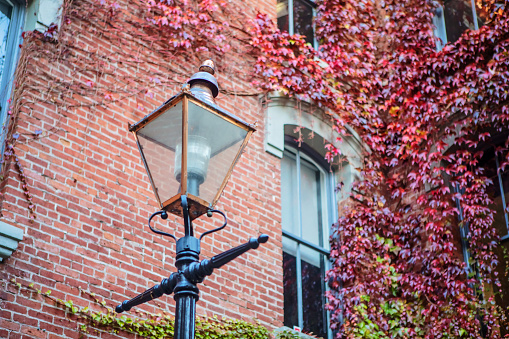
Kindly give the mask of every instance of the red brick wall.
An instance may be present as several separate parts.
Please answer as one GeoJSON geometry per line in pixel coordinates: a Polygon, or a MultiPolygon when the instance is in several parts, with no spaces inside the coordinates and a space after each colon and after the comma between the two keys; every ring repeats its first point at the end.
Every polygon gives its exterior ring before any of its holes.
{"type": "MultiPolygon", "coordinates": [[[[134,43],[121,46],[114,45],[93,27],[76,18],[63,26],[59,41],[68,43],[74,41],[82,50],[61,54],[59,59],[49,58],[42,51],[60,46],[27,40],[20,62],[27,66],[27,72],[18,76],[14,102],[19,104],[19,116],[14,132],[21,134],[14,148],[24,169],[35,206],[36,221],[30,222],[27,202],[14,163],[9,163],[4,173],[1,219],[24,230],[25,235],[16,252],[0,266],[1,277],[0,298],[0,338],[78,338],[77,321],[35,293],[18,292],[11,280],[46,291],[51,289],[53,296],[85,306],[93,303],[80,289],[94,293],[111,307],[157,283],[174,271],[175,244],[171,240],[151,233],[146,225],[148,215],[159,210],[133,138],[127,129],[128,123],[134,123],[178,91],[184,78],[192,75],[199,65],[180,58],[163,60],[151,55],[152,51],[134,43]],[[179,78],[151,86],[152,98],[141,91],[105,105],[99,105],[100,98],[82,96],[80,90],[68,85],[90,80],[102,91],[125,76],[150,84],[150,73],[138,72],[136,67],[103,60],[102,69],[94,68],[76,70],[79,63],[94,59],[97,55],[114,55],[130,49],[144,61],[153,61],[149,68],[161,72],[168,68],[175,70],[175,75],[169,74],[168,79],[179,78]],[[53,93],[61,93],[56,97],[49,95],[48,86],[55,86],[53,93]],[[34,137],[33,132],[41,130],[41,135],[34,137]]],[[[258,128],[236,168],[217,207],[227,213],[230,221],[227,229],[203,239],[201,257],[208,257],[242,243],[250,237],[265,233],[270,236],[269,242],[216,272],[201,285],[201,297],[197,309],[198,315],[207,316],[215,315],[251,321],[258,320],[270,328],[281,326],[283,313],[280,212],[280,160],[263,151],[264,121],[258,96],[219,95],[218,104],[249,122],[258,121],[258,128]]],[[[217,77],[221,88],[243,91],[252,90],[247,83],[240,81],[236,75],[239,70],[217,61],[219,70],[224,70],[217,77]]],[[[169,295],[139,307],[150,312],[174,311],[174,301],[169,295]]],[[[170,216],[168,223],[157,221],[158,227],[182,235],[181,219],[170,216]]],[[[198,233],[220,224],[220,218],[209,219],[204,216],[194,222],[198,233]]],[[[252,3],[265,11],[275,14],[275,0],[252,3]]],[[[128,3],[120,3],[121,9],[128,9],[128,3]]],[[[121,94],[112,93],[114,98],[120,98],[121,94]]],[[[103,333],[101,337],[117,337],[103,333]]]]}

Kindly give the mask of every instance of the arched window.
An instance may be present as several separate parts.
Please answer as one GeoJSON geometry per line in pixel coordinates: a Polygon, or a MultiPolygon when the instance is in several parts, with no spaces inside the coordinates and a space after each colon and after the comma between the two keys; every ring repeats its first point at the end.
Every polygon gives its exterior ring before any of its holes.
{"type": "Polygon", "coordinates": [[[304,332],[311,332],[315,335],[331,339],[333,335],[329,327],[329,315],[325,308],[325,273],[329,267],[329,235],[332,224],[337,220],[341,202],[349,198],[352,183],[359,178],[358,168],[363,164],[361,156],[364,147],[355,131],[348,128],[348,135],[340,135],[336,132],[328,115],[310,103],[293,100],[273,92],[266,100],[266,113],[264,147],[266,151],[281,160],[281,194],[283,253],[284,325],[290,328],[299,327],[304,332]],[[335,159],[334,164],[330,164],[325,161],[326,150],[325,146],[330,143],[340,150],[343,157],[335,159]],[[336,183],[342,183],[342,190],[335,191],[336,183]]]}
{"type": "Polygon", "coordinates": [[[281,191],[282,213],[283,253],[284,307],[284,325],[291,328],[296,326],[307,332],[326,338],[330,336],[328,316],[325,306],[325,273],[329,266],[329,229],[333,219],[334,193],[334,175],[329,171],[330,166],[315,152],[307,144],[298,145],[291,136],[285,136],[285,148],[281,164],[281,191]]]}

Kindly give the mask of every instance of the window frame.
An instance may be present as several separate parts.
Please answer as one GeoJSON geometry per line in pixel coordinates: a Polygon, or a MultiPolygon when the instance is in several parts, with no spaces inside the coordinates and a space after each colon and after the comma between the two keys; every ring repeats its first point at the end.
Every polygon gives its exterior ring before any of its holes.
{"type": "Polygon", "coordinates": [[[8,100],[9,100],[11,96],[14,77],[19,57],[20,50],[19,45],[22,40],[21,36],[25,17],[26,8],[26,2],[19,0],[3,0],[12,6],[11,21],[9,25],[9,30],[7,35],[6,56],[0,79],[0,121],[2,129],[0,136],[0,141],[2,141],[2,150],[3,148],[3,141],[5,137],[7,120],[9,108],[8,100]]]}
{"type": "MultiPolygon", "coordinates": [[[[442,50],[447,43],[450,42],[447,35],[447,24],[445,20],[445,1],[444,4],[439,6],[435,9],[435,13],[433,18],[434,32],[435,37],[441,39],[436,41],[436,50],[438,51],[442,50]]],[[[478,30],[479,26],[477,14],[477,10],[475,0],[470,0],[470,8],[472,12],[472,18],[474,25],[474,30],[478,30]]],[[[450,43],[455,43],[455,41],[450,43]]]]}
{"type": "MultiPolygon", "coordinates": [[[[337,212],[334,207],[336,204],[336,198],[334,193],[335,181],[335,177],[334,172],[325,170],[331,166],[315,152],[311,147],[304,143],[298,144],[292,136],[284,135],[285,143],[284,156],[289,154],[295,159],[297,170],[297,190],[299,197],[298,216],[300,231],[302,233],[301,197],[300,168],[302,159],[316,167],[320,172],[320,177],[321,203],[327,210],[321,214],[323,215],[321,224],[322,230],[322,247],[302,238],[301,236],[282,229],[282,236],[296,243],[297,247],[296,260],[296,271],[298,326],[302,329],[306,330],[303,326],[304,322],[303,305],[302,269],[300,251],[302,245],[318,253],[324,260],[324,273],[331,268],[330,260],[329,239],[332,222],[336,216],[337,212]]],[[[329,326],[330,322],[330,312],[324,310],[324,320],[328,338],[332,338],[332,331],[329,326]]],[[[330,290],[324,279],[322,283],[324,291],[330,290]]],[[[325,305],[326,301],[325,295],[322,295],[323,304],[325,305]]],[[[284,245],[282,249],[285,253],[284,245]]]]}
{"type": "MultiPolygon", "coordinates": [[[[316,16],[316,6],[317,6],[315,2],[311,0],[300,0],[312,7],[312,14],[313,22],[312,20],[313,36],[313,40],[312,45],[314,49],[318,49],[319,45],[318,46],[318,41],[316,38],[316,28],[315,24],[314,19],[316,16]]],[[[289,35],[293,35],[295,34],[294,21],[294,0],[288,0],[288,31],[289,35]]]]}

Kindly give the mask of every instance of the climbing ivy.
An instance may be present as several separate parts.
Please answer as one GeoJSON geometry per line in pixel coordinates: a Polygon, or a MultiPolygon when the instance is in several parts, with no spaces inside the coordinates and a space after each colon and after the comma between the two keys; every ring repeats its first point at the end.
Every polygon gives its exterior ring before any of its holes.
{"type": "MultiPolygon", "coordinates": [[[[88,298],[92,303],[88,306],[84,307],[76,305],[72,299],[64,300],[52,296],[50,290],[44,291],[36,287],[34,283],[25,286],[14,279],[10,281],[19,291],[32,292],[43,297],[43,302],[49,301],[61,309],[67,316],[76,319],[78,330],[83,334],[98,332],[109,332],[116,333],[125,332],[135,334],[141,337],[153,339],[166,338],[172,338],[174,331],[174,318],[170,316],[161,314],[154,314],[147,312],[136,312],[139,316],[135,317],[116,314],[112,308],[107,306],[106,302],[102,300],[95,294],[80,288],[80,293],[88,298]]],[[[197,317],[195,339],[236,339],[240,338],[251,339],[268,339],[272,337],[268,329],[260,324],[239,320],[214,317],[210,318],[197,317]]],[[[281,339],[292,339],[291,332],[282,332],[276,336],[281,339]]]]}

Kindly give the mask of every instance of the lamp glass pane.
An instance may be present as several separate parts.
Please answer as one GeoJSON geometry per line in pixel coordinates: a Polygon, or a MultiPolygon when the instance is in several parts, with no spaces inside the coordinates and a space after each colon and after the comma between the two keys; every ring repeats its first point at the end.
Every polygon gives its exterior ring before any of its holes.
{"type": "Polygon", "coordinates": [[[137,132],[139,143],[146,162],[147,170],[151,176],[155,191],[161,203],[163,203],[180,192],[180,183],[176,177],[176,173],[175,162],[177,145],[181,144],[182,132],[182,100],[174,106],[169,108],[162,114],[147,124],[137,132]]]}
{"type": "Polygon", "coordinates": [[[204,200],[209,203],[214,199],[224,180],[229,173],[229,169],[234,162],[238,153],[247,134],[247,130],[225,119],[203,107],[189,100],[188,109],[188,149],[187,156],[188,183],[187,181],[188,192],[204,200]]]}

